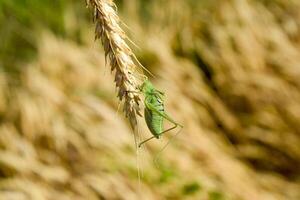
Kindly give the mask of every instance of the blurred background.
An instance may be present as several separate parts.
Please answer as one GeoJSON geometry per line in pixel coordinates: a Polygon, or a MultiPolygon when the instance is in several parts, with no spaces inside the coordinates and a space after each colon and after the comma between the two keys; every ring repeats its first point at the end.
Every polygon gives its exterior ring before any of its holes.
{"type": "MultiPolygon", "coordinates": [[[[173,134],[168,132],[161,140],[152,140],[139,153],[137,161],[132,130],[118,105],[115,88],[109,66],[105,66],[103,49],[99,41],[94,42],[94,26],[92,22],[92,13],[86,6],[84,0],[0,0],[0,200],[60,200],[133,199],[160,200],[167,199],[212,200],[300,200],[300,8],[300,0],[151,0],[121,0],[115,1],[125,31],[140,48],[132,47],[138,58],[156,77],[151,80],[158,89],[166,93],[166,110],[175,120],[184,125],[184,129],[161,155],[157,166],[152,162],[156,154],[173,134]],[[141,169],[142,176],[140,185],[137,173],[137,162],[141,169]]],[[[143,139],[151,135],[143,119],[139,119],[139,133],[143,139]]]]}

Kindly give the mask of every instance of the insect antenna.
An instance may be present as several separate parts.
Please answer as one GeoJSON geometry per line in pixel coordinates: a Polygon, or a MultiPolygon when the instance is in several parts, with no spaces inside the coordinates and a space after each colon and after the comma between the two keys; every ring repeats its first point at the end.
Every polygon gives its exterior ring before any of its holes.
{"type": "Polygon", "coordinates": [[[148,77],[142,73],[137,73],[139,72],[135,73],[132,75],[136,76],[134,77],[143,82],[146,80],[148,80],[148,77]]]}
{"type": "Polygon", "coordinates": [[[137,64],[143,69],[151,76],[154,78],[156,77],[147,69],[147,68],[142,65],[135,55],[132,55],[137,64]]]}
{"type": "Polygon", "coordinates": [[[117,108],[116,112],[116,116],[118,116],[121,104],[121,102],[119,102],[117,108]]]}

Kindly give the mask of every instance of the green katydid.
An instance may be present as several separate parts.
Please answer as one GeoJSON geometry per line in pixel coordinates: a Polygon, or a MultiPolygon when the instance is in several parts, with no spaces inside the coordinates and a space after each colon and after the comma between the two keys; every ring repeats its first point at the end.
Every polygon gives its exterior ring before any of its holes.
{"type": "Polygon", "coordinates": [[[145,107],[144,111],[145,119],[147,125],[153,136],[145,140],[138,145],[138,147],[139,147],[150,140],[154,138],[155,138],[159,139],[161,135],[174,129],[178,126],[183,129],[183,126],[172,119],[169,115],[165,113],[164,108],[164,101],[163,96],[164,98],[164,93],[156,89],[148,79],[146,78],[143,83],[138,89],[143,93],[145,97],[144,101],[145,107]],[[175,125],[167,130],[163,130],[163,126],[164,118],[173,124],[175,125]]]}

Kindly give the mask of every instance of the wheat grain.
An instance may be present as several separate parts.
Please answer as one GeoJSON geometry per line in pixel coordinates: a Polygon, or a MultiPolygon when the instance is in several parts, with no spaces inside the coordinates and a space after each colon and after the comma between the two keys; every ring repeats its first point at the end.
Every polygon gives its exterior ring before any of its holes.
{"type": "Polygon", "coordinates": [[[125,41],[127,37],[125,33],[120,26],[120,21],[118,16],[114,8],[116,7],[114,3],[110,0],[86,0],[87,5],[92,8],[94,12],[95,32],[95,39],[101,39],[104,49],[105,53],[105,57],[109,59],[112,71],[115,71],[115,83],[118,90],[118,97],[121,102],[124,98],[124,111],[126,116],[129,120],[132,127],[135,128],[137,124],[137,115],[140,115],[140,109],[139,104],[140,98],[138,93],[130,93],[126,91],[135,91],[138,86],[139,80],[135,77],[136,65],[134,61],[135,56],[130,48],[125,41]]]}

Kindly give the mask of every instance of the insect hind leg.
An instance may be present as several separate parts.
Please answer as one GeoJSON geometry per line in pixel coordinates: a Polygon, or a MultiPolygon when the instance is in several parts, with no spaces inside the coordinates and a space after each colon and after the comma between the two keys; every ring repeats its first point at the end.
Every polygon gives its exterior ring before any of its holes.
{"type": "Polygon", "coordinates": [[[155,159],[154,157],[153,161],[157,168],[159,168],[158,160],[159,160],[161,154],[172,141],[176,138],[183,128],[183,126],[179,124],[176,123],[174,126],[162,132],[161,134],[163,134],[169,131],[174,129],[179,126],[180,128],[175,135],[173,135],[170,139],[162,148],[155,156],[155,159]]]}
{"type": "Polygon", "coordinates": [[[155,139],[153,138],[158,138],[165,133],[170,131],[176,128],[177,126],[178,128],[178,124],[175,124],[174,126],[166,130],[165,130],[157,135],[160,135],[158,136],[153,136],[141,142],[138,146],[140,148],[142,145],[150,140],[155,139]]]}
{"type": "Polygon", "coordinates": [[[159,136],[164,135],[162,134],[166,134],[165,133],[177,128],[178,126],[178,124],[175,124],[174,126],[166,130],[165,130],[159,134],[159,136]]]}
{"type": "Polygon", "coordinates": [[[140,148],[142,145],[150,140],[153,140],[151,139],[156,138],[156,136],[153,136],[149,138],[140,143],[138,146],[140,148]]]}

